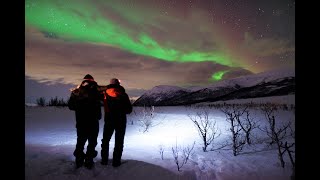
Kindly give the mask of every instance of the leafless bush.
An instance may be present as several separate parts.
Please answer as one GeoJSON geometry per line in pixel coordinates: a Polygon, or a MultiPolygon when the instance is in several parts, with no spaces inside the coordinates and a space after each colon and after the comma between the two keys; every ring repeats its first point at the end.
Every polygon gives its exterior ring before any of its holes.
{"type": "Polygon", "coordinates": [[[246,139],[244,138],[243,137],[242,129],[239,123],[238,123],[240,120],[240,116],[244,113],[246,109],[242,110],[238,107],[234,106],[230,107],[225,107],[220,110],[224,113],[225,113],[226,117],[226,119],[230,124],[231,125],[230,130],[232,134],[232,143],[233,155],[236,156],[241,152],[246,142],[246,139]]]}
{"type": "Polygon", "coordinates": [[[283,146],[283,143],[281,143],[281,147],[283,148],[285,152],[287,152],[290,159],[291,164],[293,169],[295,168],[295,161],[293,157],[293,153],[295,153],[295,151],[291,149],[294,147],[295,143],[288,143],[286,140],[283,146]]]}
{"type": "MultiPolygon", "coordinates": [[[[285,148],[287,153],[288,153],[292,167],[292,172],[291,179],[295,180],[293,179],[295,179],[295,157],[294,159],[293,155],[295,152],[295,150],[293,150],[295,144],[294,142],[288,143],[286,140],[284,147],[285,148]]],[[[293,137],[293,140],[295,140],[295,131],[292,130],[291,126],[289,126],[290,128],[290,137],[293,137]]]]}
{"type": "Polygon", "coordinates": [[[277,127],[274,114],[275,109],[273,105],[269,104],[264,105],[261,109],[265,116],[268,123],[268,126],[263,129],[260,129],[265,132],[266,132],[267,136],[271,139],[270,145],[275,144],[276,144],[277,149],[278,153],[278,158],[281,164],[282,169],[283,168],[285,167],[284,155],[287,151],[289,157],[292,164],[293,170],[295,166],[294,160],[292,154],[295,152],[291,149],[294,147],[295,143],[289,143],[288,141],[288,137],[293,137],[294,139],[294,132],[292,132],[291,125],[291,121],[288,122],[280,126],[279,124],[277,127]],[[289,136],[288,134],[289,130],[291,130],[291,134],[289,136]]]}
{"type": "Polygon", "coordinates": [[[230,108],[231,107],[237,107],[239,108],[244,107],[251,108],[255,108],[261,105],[258,105],[260,104],[254,103],[251,101],[252,102],[244,103],[230,103],[230,104],[225,102],[221,103],[211,104],[207,105],[211,108],[220,109],[228,107],[230,108]]]}
{"type": "Polygon", "coordinates": [[[192,146],[193,147],[188,146],[183,148],[178,148],[177,143],[176,143],[175,147],[172,147],[172,152],[174,159],[175,163],[177,166],[178,171],[180,171],[184,164],[186,164],[188,161],[190,156],[192,156],[193,152],[192,153],[195,143],[195,141],[192,146]],[[182,154],[179,153],[181,152],[182,154]],[[182,153],[181,151],[182,149],[182,153]]]}
{"type": "Polygon", "coordinates": [[[255,121],[254,122],[252,117],[250,117],[250,113],[248,109],[246,107],[244,110],[245,116],[244,118],[240,117],[237,117],[236,119],[241,128],[245,133],[246,142],[250,145],[251,143],[250,135],[251,135],[252,130],[258,127],[257,123],[255,121]],[[239,119],[241,118],[242,120],[239,119]]]}
{"type": "Polygon", "coordinates": [[[162,122],[165,118],[165,115],[162,115],[157,108],[157,111],[154,106],[150,106],[138,107],[134,106],[133,111],[130,115],[130,122],[132,126],[134,124],[134,120],[136,124],[142,128],[138,130],[144,132],[142,133],[148,132],[150,128],[154,127],[162,123],[162,122]]]}
{"type": "Polygon", "coordinates": [[[137,111],[137,109],[134,105],[133,108],[133,109],[132,113],[127,116],[127,117],[131,117],[127,119],[130,119],[130,124],[133,125],[134,125],[134,119],[137,119],[139,115],[137,111]],[[134,117],[136,118],[133,118],[134,117]]]}
{"type": "Polygon", "coordinates": [[[206,152],[207,150],[207,146],[211,144],[214,140],[215,139],[220,136],[221,132],[218,133],[218,129],[216,125],[216,121],[211,121],[209,118],[209,113],[207,110],[203,110],[205,111],[198,112],[194,115],[188,114],[188,116],[194,124],[198,131],[201,138],[202,138],[203,144],[203,151],[206,152]]]}
{"type": "Polygon", "coordinates": [[[143,129],[142,128],[143,133],[148,132],[148,131],[150,128],[155,126],[159,124],[160,123],[155,124],[154,119],[156,117],[156,113],[154,112],[155,110],[154,106],[144,106],[144,107],[141,112],[141,117],[139,119],[140,125],[143,129]]]}
{"type": "Polygon", "coordinates": [[[163,154],[164,152],[164,148],[161,144],[159,147],[159,151],[162,161],[164,158],[163,154]]]}
{"type": "MultiPolygon", "coordinates": [[[[236,107],[240,108],[241,107],[246,107],[250,109],[259,109],[267,104],[272,104],[270,103],[255,103],[251,101],[252,102],[242,103],[227,103],[225,102],[221,103],[217,103],[202,105],[196,105],[199,106],[203,106],[201,107],[208,106],[210,108],[220,109],[225,108],[236,107]]],[[[289,110],[293,110],[294,112],[295,106],[293,104],[289,105],[289,104],[282,103],[284,104],[277,103],[279,104],[273,103],[273,104],[276,109],[289,110]]]]}
{"type": "MultiPolygon", "coordinates": [[[[295,167],[295,160],[294,156],[295,150],[294,151],[295,146],[295,142],[289,142],[288,138],[287,140],[284,141],[284,143],[281,141],[280,145],[288,155],[292,166],[291,166],[293,171],[293,175],[294,177],[295,167]]],[[[292,137],[293,140],[295,140],[295,131],[292,130],[291,126],[288,127],[290,131],[289,137],[292,137]]]]}

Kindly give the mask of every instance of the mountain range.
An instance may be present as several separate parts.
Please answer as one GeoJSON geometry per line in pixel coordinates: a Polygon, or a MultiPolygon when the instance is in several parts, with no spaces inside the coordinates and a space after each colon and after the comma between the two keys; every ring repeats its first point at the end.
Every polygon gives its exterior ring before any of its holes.
{"type": "Polygon", "coordinates": [[[136,100],[133,104],[135,106],[153,105],[154,106],[170,106],[187,105],[204,102],[211,102],[228,100],[253,98],[273,96],[280,96],[284,95],[295,94],[295,74],[294,70],[290,70],[281,70],[258,73],[220,81],[208,86],[202,87],[192,87],[186,88],[175,86],[162,85],[156,86],[147,91],[136,100]]]}

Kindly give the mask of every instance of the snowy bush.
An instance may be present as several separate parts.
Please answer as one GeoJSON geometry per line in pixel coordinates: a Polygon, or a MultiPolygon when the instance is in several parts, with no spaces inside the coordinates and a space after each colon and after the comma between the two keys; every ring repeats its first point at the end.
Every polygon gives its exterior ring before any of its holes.
{"type": "Polygon", "coordinates": [[[161,145],[159,147],[159,152],[162,160],[164,159],[164,155],[163,157],[164,151],[164,147],[165,146],[161,145]]]}
{"type": "Polygon", "coordinates": [[[241,128],[245,134],[246,143],[250,145],[251,143],[251,134],[252,130],[258,127],[257,123],[252,119],[254,118],[250,117],[250,113],[248,109],[246,107],[244,110],[244,117],[236,118],[237,121],[241,128]]]}
{"type": "Polygon", "coordinates": [[[286,152],[287,153],[290,159],[291,164],[293,169],[295,168],[295,163],[293,155],[294,151],[293,149],[295,145],[295,143],[291,141],[294,140],[294,134],[295,134],[291,127],[292,122],[290,121],[277,126],[276,121],[276,119],[274,113],[275,110],[276,112],[276,108],[274,105],[270,104],[265,104],[261,109],[261,110],[265,116],[268,123],[266,124],[268,124],[265,128],[260,130],[265,131],[270,140],[270,145],[275,144],[277,148],[278,156],[278,158],[281,164],[281,167],[284,168],[285,166],[284,156],[286,152]]]}
{"type": "Polygon", "coordinates": [[[144,108],[142,110],[142,116],[140,120],[141,125],[143,128],[143,132],[147,132],[150,128],[154,126],[153,121],[154,117],[155,119],[154,106],[144,106],[144,108]]]}
{"type": "Polygon", "coordinates": [[[218,129],[216,125],[216,121],[210,119],[208,110],[203,110],[205,111],[199,111],[194,114],[188,114],[188,116],[194,124],[198,131],[201,138],[203,142],[203,151],[206,152],[207,150],[207,146],[211,144],[214,140],[215,139],[220,136],[221,132],[218,133],[218,129]]]}
{"type": "Polygon", "coordinates": [[[230,124],[230,130],[232,134],[232,143],[233,155],[236,156],[241,152],[246,142],[245,136],[243,135],[243,131],[239,123],[240,121],[240,116],[245,113],[245,109],[242,110],[242,109],[234,105],[233,107],[228,106],[221,109],[222,112],[225,113],[226,117],[226,122],[227,120],[230,124]]]}
{"type": "MultiPolygon", "coordinates": [[[[145,106],[140,110],[134,110],[134,115],[138,121],[139,124],[138,124],[142,129],[141,131],[144,133],[149,131],[150,128],[156,126],[160,124],[162,119],[156,123],[155,118],[159,116],[158,115],[155,111],[155,107],[153,106],[145,106]]],[[[133,120],[131,123],[133,124],[133,120]]],[[[160,117],[163,118],[165,117],[160,117]]]]}
{"type": "Polygon", "coordinates": [[[190,156],[192,156],[193,152],[193,148],[194,148],[195,142],[194,142],[192,146],[192,147],[188,146],[183,148],[177,146],[177,142],[175,146],[176,147],[172,147],[172,154],[174,158],[174,161],[177,167],[177,170],[180,171],[183,166],[188,162],[190,156]]]}

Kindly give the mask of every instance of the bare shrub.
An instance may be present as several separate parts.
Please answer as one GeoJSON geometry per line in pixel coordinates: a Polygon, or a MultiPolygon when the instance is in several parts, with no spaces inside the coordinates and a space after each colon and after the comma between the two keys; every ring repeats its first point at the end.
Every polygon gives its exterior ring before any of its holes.
{"type": "Polygon", "coordinates": [[[157,115],[157,113],[155,111],[155,107],[153,106],[144,106],[142,110],[139,112],[137,112],[137,113],[139,124],[142,127],[142,131],[143,133],[148,132],[150,128],[156,126],[160,124],[161,122],[156,123],[154,120],[157,115]]]}
{"type": "Polygon", "coordinates": [[[243,136],[242,129],[239,123],[238,123],[240,120],[240,116],[245,112],[245,108],[244,110],[242,110],[238,107],[234,105],[232,106],[227,106],[221,109],[221,110],[226,116],[226,122],[227,120],[230,124],[231,125],[230,130],[232,134],[232,143],[233,155],[236,156],[241,152],[246,142],[246,140],[243,136]]]}
{"type": "Polygon", "coordinates": [[[183,166],[188,162],[190,156],[192,156],[193,152],[193,148],[194,148],[195,142],[193,143],[192,147],[188,146],[183,148],[179,148],[177,145],[177,141],[175,147],[172,147],[172,154],[174,158],[175,163],[177,167],[178,171],[180,171],[183,166]]]}
{"type": "Polygon", "coordinates": [[[218,134],[218,129],[216,125],[216,121],[214,121],[209,118],[209,114],[208,110],[203,110],[205,111],[196,112],[196,114],[194,115],[188,114],[188,116],[194,124],[198,131],[201,138],[203,142],[203,146],[202,148],[205,153],[207,150],[207,146],[211,144],[214,140],[215,139],[220,136],[221,132],[221,130],[218,134]]]}
{"type": "Polygon", "coordinates": [[[242,119],[242,115],[241,117],[237,117],[236,119],[238,123],[241,128],[245,133],[245,135],[246,143],[250,145],[251,143],[251,134],[252,130],[258,127],[257,123],[255,121],[254,122],[252,117],[250,117],[250,113],[246,106],[246,108],[244,110],[245,115],[242,119]]]}
{"type": "Polygon", "coordinates": [[[275,144],[276,144],[278,154],[278,158],[281,164],[282,169],[283,168],[285,167],[284,155],[287,151],[289,157],[292,164],[292,168],[294,169],[295,165],[294,160],[292,154],[295,152],[291,149],[294,147],[295,143],[289,143],[288,141],[288,137],[293,137],[294,139],[294,132],[292,132],[291,126],[292,122],[290,121],[286,123],[281,125],[277,125],[276,122],[275,116],[274,115],[274,111],[277,109],[271,104],[265,104],[261,109],[265,116],[268,123],[268,126],[261,130],[265,132],[270,139],[271,140],[270,145],[275,144]],[[291,130],[291,134],[288,135],[289,130],[291,130]]]}
{"type": "Polygon", "coordinates": [[[164,159],[164,155],[163,157],[164,151],[164,147],[165,146],[161,145],[159,147],[159,152],[162,160],[164,159]]]}
{"type": "Polygon", "coordinates": [[[133,110],[131,114],[130,113],[128,117],[127,115],[128,119],[129,121],[130,119],[130,124],[133,125],[134,125],[134,119],[135,119],[139,116],[139,115],[135,106],[133,106],[133,110]],[[132,117],[137,117],[135,118],[132,117]]]}

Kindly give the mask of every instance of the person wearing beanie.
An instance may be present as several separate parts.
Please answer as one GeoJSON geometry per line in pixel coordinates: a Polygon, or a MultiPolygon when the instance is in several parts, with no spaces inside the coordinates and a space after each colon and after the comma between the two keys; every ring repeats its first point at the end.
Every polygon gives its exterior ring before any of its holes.
{"type": "Polygon", "coordinates": [[[132,106],[128,96],[125,91],[124,87],[121,86],[119,80],[115,78],[112,78],[104,93],[104,109],[105,113],[104,122],[103,137],[101,147],[101,159],[102,157],[101,164],[103,165],[107,165],[109,156],[109,143],[112,136],[115,131],[115,143],[113,153],[113,157],[112,166],[117,167],[121,165],[121,160],[123,149],[124,143],[124,139],[126,128],[126,123],[127,121],[126,114],[130,114],[132,111],[132,106]]]}
{"type": "Polygon", "coordinates": [[[88,75],[85,75],[83,79],[86,80],[90,80],[94,81],[94,79],[90,74],[86,74],[88,75]]]}
{"type": "Polygon", "coordinates": [[[110,84],[116,84],[120,85],[120,81],[118,79],[114,78],[113,77],[110,81],[110,84]]]}
{"type": "Polygon", "coordinates": [[[101,111],[101,107],[103,98],[103,94],[98,91],[98,86],[97,82],[95,82],[93,77],[88,73],[83,79],[82,83],[77,88],[72,91],[70,98],[68,102],[69,109],[73,110],[75,111],[77,139],[76,146],[73,154],[75,157],[76,165],[77,169],[83,165],[89,169],[93,167],[94,163],[93,159],[96,157],[98,152],[95,149],[97,144],[97,140],[99,131],[99,121],[102,116],[101,111]],[[87,150],[84,154],[84,147],[87,141],[88,141],[87,150]]]}

